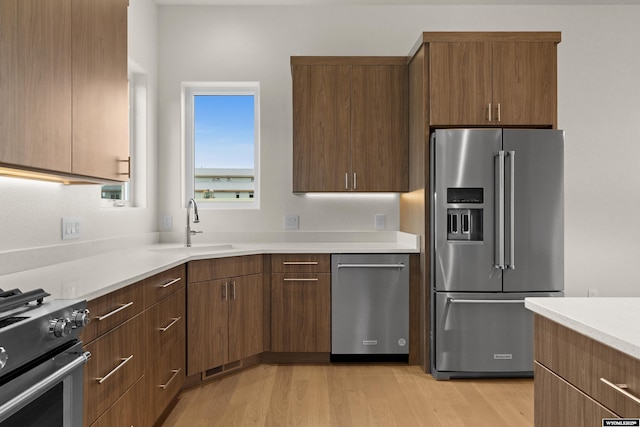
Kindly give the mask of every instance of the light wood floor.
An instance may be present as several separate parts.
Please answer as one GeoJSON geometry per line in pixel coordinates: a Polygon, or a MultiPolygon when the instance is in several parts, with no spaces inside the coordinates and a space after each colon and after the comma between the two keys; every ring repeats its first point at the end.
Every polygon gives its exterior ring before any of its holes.
{"type": "Polygon", "coordinates": [[[396,365],[261,365],[183,392],[177,405],[162,427],[187,426],[401,426],[457,426],[492,427],[533,426],[533,379],[525,379],[436,381],[416,366],[396,365]]]}

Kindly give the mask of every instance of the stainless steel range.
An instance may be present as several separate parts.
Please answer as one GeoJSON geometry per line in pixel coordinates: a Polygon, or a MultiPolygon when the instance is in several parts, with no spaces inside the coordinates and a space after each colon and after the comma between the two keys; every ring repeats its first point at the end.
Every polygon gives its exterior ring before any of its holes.
{"type": "Polygon", "coordinates": [[[81,330],[90,320],[85,300],[58,300],[44,301],[49,294],[40,289],[23,293],[17,289],[3,292],[0,288],[0,425],[5,426],[82,426],[83,378],[83,366],[91,355],[83,351],[79,336],[81,330]]]}

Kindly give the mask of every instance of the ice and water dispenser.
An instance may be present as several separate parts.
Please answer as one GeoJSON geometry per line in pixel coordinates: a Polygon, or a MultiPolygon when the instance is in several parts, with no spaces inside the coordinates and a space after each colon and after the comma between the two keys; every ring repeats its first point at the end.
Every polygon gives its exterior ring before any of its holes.
{"type": "MultiPolygon", "coordinates": [[[[481,207],[475,208],[457,208],[447,208],[447,240],[452,241],[483,241],[483,210],[481,207]]],[[[447,204],[483,204],[483,188],[447,188],[447,204]]]]}

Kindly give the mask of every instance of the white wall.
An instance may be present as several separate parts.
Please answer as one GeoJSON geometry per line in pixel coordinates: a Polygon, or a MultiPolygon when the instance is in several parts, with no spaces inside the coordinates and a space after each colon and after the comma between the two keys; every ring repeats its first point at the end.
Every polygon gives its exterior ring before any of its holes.
{"type": "Polygon", "coordinates": [[[210,240],[223,231],[281,231],[284,213],[299,213],[301,231],[372,230],[374,213],[386,213],[388,229],[398,230],[398,199],[312,199],[291,194],[292,114],[289,57],[293,55],[407,55],[422,31],[561,31],[563,40],[559,47],[559,127],[566,130],[566,294],[587,296],[587,289],[596,288],[602,296],[640,295],[640,283],[635,274],[635,257],[640,255],[638,244],[640,229],[633,226],[640,209],[638,164],[640,157],[640,57],[636,44],[640,37],[640,6],[544,6],[343,6],[255,7],[159,7],[159,132],[160,138],[159,215],[173,215],[175,233],[165,233],[165,239],[181,239],[184,198],[181,178],[180,85],[181,81],[260,81],[262,93],[262,209],[258,212],[216,211],[201,212],[200,228],[208,232],[210,240]]]}
{"type": "Polygon", "coordinates": [[[149,120],[147,124],[147,149],[148,155],[147,180],[151,183],[144,208],[101,208],[100,185],[74,186],[6,178],[0,178],[0,274],[31,266],[41,265],[75,256],[89,255],[101,249],[148,239],[149,234],[157,232],[157,202],[155,189],[157,157],[157,8],[153,0],[131,0],[129,8],[129,56],[139,69],[147,72],[149,91],[149,120]],[[81,239],[61,241],[61,217],[81,217],[81,239]],[[25,257],[22,251],[39,248],[25,257]]]}

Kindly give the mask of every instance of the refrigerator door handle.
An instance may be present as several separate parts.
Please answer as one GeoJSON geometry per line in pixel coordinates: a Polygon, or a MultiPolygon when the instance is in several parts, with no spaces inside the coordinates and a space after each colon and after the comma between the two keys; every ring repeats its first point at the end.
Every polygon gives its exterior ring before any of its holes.
{"type": "Polygon", "coordinates": [[[506,154],[510,164],[510,175],[509,202],[510,208],[509,229],[510,233],[509,240],[509,258],[508,263],[504,268],[515,269],[515,193],[515,151],[510,151],[506,154]]]}
{"type": "Polygon", "coordinates": [[[505,263],[504,259],[505,255],[504,244],[504,228],[505,224],[504,211],[505,202],[504,197],[505,171],[504,162],[505,152],[500,150],[495,158],[495,220],[495,224],[494,267],[498,269],[505,269],[505,263]]]}
{"type": "Polygon", "coordinates": [[[457,299],[449,297],[446,301],[451,304],[524,304],[526,300],[522,299],[507,300],[503,299],[457,299]]]}

